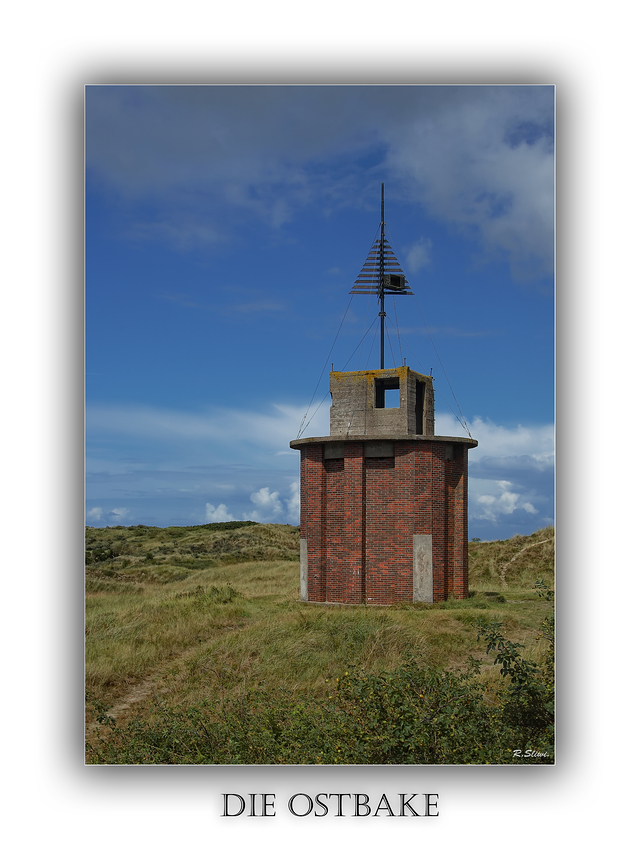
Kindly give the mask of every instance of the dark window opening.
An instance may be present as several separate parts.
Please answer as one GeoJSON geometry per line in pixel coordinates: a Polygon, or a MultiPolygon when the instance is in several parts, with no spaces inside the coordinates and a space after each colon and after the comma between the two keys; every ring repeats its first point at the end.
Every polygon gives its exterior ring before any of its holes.
{"type": "Polygon", "coordinates": [[[399,378],[390,378],[386,379],[375,379],[375,407],[379,409],[390,408],[400,408],[400,383],[399,378]]]}
{"type": "Polygon", "coordinates": [[[463,446],[456,444],[450,444],[445,446],[445,460],[459,460],[462,458],[463,450],[463,446]]]}

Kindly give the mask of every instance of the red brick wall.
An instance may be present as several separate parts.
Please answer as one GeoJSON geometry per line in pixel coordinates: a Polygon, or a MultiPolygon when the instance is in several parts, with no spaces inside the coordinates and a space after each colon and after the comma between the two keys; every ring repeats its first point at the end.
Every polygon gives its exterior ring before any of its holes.
{"type": "Polygon", "coordinates": [[[367,458],[365,462],[366,478],[366,528],[365,539],[366,565],[365,576],[366,602],[373,604],[380,604],[413,599],[413,585],[414,481],[414,453],[407,449],[407,445],[398,444],[395,457],[367,458]]]}
{"type": "Polygon", "coordinates": [[[364,442],[345,441],[345,458],[323,460],[323,444],[315,443],[301,447],[301,536],[307,540],[309,601],[326,602],[385,604],[413,600],[413,534],[432,534],[434,601],[443,601],[449,597],[462,598],[468,595],[467,484],[467,446],[453,443],[403,440],[395,442],[395,457],[364,457],[364,442]]]}

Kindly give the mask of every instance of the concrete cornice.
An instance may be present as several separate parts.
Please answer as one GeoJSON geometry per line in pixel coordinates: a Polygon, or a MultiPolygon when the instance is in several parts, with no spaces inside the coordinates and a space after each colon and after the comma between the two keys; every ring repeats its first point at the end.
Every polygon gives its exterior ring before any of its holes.
{"type": "Polygon", "coordinates": [[[366,441],[385,442],[433,442],[456,443],[466,444],[470,448],[474,448],[478,446],[478,441],[471,438],[466,438],[454,436],[444,436],[434,435],[430,436],[418,435],[363,435],[310,437],[296,440],[290,442],[291,449],[300,449],[303,445],[345,442],[362,442],[366,441]]]}

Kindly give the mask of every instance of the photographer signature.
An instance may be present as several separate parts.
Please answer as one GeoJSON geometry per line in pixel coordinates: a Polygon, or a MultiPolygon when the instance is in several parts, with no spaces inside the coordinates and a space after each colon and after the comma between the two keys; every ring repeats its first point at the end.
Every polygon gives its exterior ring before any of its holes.
{"type": "Polygon", "coordinates": [[[513,758],[538,758],[547,757],[550,755],[546,752],[540,752],[535,750],[529,749],[523,752],[521,749],[513,749],[513,758]]]}

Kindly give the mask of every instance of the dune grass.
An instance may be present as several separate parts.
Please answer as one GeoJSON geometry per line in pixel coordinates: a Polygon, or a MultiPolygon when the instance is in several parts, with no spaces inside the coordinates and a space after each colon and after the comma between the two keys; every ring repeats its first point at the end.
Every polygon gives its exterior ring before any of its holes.
{"type": "Polygon", "coordinates": [[[551,606],[535,593],[534,584],[541,579],[552,587],[554,529],[543,529],[530,537],[470,544],[470,598],[431,605],[339,606],[304,604],[299,599],[298,530],[290,526],[237,524],[230,528],[213,525],[184,529],[87,529],[86,630],[85,653],[88,723],[94,722],[97,705],[109,707],[121,720],[153,709],[154,700],[181,710],[206,703],[217,704],[252,692],[326,697],[335,680],[351,669],[374,675],[398,669],[410,655],[434,669],[460,671],[471,656],[481,664],[481,680],[488,685],[487,698],[499,687],[499,673],[478,637],[478,623],[499,621],[507,638],[524,645],[523,656],[539,663],[544,649],[536,638],[551,606]],[[137,687],[139,699],[130,700],[137,687]]]}

